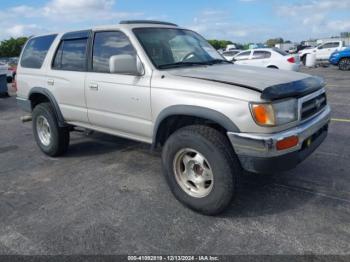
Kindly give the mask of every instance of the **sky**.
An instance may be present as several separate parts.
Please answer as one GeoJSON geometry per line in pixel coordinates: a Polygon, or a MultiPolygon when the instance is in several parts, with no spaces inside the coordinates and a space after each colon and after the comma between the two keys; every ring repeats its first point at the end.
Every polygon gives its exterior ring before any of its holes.
{"type": "Polygon", "coordinates": [[[0,0],[0,40],[12,37],[27,36],[53,32],[84,29],[99,25],[116,24],[121,20],[140,19],[149,19],[167,21],[176,23],[183,27],[189,28],[198,32],[208,39],[223,39],[241,43],[256,42],[265,42],[268,38],[281,37],[286,40],[296,41],[307,40],[311,38],[318,38],[336,36],[345,31],[350,31],[350,0],[216,0],[16,0],[0,0]]]}

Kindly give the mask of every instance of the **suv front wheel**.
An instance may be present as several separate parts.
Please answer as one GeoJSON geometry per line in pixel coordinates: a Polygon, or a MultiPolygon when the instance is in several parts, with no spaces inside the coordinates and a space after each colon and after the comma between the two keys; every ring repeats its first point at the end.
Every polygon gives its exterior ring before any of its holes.
{"type": "Polygon", "coordinates": [[[345,71],[350,70],[350,58],[342,58],[339,63],[339,68],[340,70],[345,71]]]}
{"type": "Polygon", "coordinates": [[[163,147],[162,158],[162,164],[165,176],[171,190],[177,199],[185,205],[198,212],[209,215],[215,215],[223,211],[230,204],[234,194],[236,183],[236,178],[241,174],[241,168],[237,158],[232,149],[227,138],[220,132],[212,128],[205,126],[189,126],[180,129],[170,136],[163,147]]]}
{"type": "Polygon", "coordinates": [[[53,109],[50,103],[41,103],[35,107],[32,113],[33,121],[33,127],[34,135],[36,142],[42,151],[46,154],[53,157],[61,155],[66,152],[69,145],[69,141],[70,137],[68,128],[59,127],[57,119],[53,109]]]}

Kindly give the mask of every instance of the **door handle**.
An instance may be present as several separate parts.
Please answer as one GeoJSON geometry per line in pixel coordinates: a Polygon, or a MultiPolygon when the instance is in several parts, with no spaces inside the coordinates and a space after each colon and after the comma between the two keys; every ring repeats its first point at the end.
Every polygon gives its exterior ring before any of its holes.
{"type": "Polygon", "coordinates": [[[52,79],[48,79],[47,81],[48,85],[49,85],[53,86],[54,84],[54,80],[52,79]]]}
{"type": "Polygon", "coordinates": [[[92,90],[98,91],[98,84],[94,83],[91,83],[89,87],[90,87],[91,91],[92,90]]]}

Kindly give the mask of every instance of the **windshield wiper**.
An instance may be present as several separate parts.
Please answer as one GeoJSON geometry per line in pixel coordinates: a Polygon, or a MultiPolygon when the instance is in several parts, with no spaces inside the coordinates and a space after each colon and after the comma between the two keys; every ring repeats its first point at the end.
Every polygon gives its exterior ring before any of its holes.
{"type": "Polygon", "coordinates": [[[226,60],[220,59],[213,59],[215,60],[211,60],[207,62],[207,63],[211,65],[215,64],[228,63],[232,64],[232,62],[226,60]]]}
{"type": "Polygon", "coordinates": [[[162,65],[158,66],[161,69],[165,69],[177,67],[191,66],[206,65],[211,65],[225,63],[230,63],[230,64],[232,63],[226,60],[220,59],[212,59],[214,60],[210,60],[201,62],[179,62],[167,64],[162,65]]]}
{"type": "Polygon", "coordinates": [[[175,63],[165,64],[157,66],[161,69],[164,69],[176,67],[192,66],[203,65],[208,65],[208,62],[177,62],[175,63]]]}

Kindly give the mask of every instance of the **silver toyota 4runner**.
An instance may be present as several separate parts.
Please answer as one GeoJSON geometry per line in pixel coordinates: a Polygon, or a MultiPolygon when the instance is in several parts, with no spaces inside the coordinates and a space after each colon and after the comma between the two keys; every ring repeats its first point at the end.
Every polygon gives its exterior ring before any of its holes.
{"type": "Polygon", "coordinates": [[[326,137],[330,115],[330,108],[327,104],[324,81],[320,78],[293,72],[235,65],[227,61],[202,37],[196,33],[170,23],[151,21],[123,21],[118,25],[95,28],[89,30],[39,36],[29,39],[22,52],[17,73],[18,103],[24,110],[31,112],[35,140],[42,151],[49,156],[59,156],[68,149],[70,132],[77,126],[151,144],[153,149],[162,148],[162,163],[165,177],[175,197],[190,208],[205,214],[216,214],[224,210],[230,203],[234,194],[237,178],[244,170],[260,173],[276,172],[294,167],[314,151],[326,137]]]}

